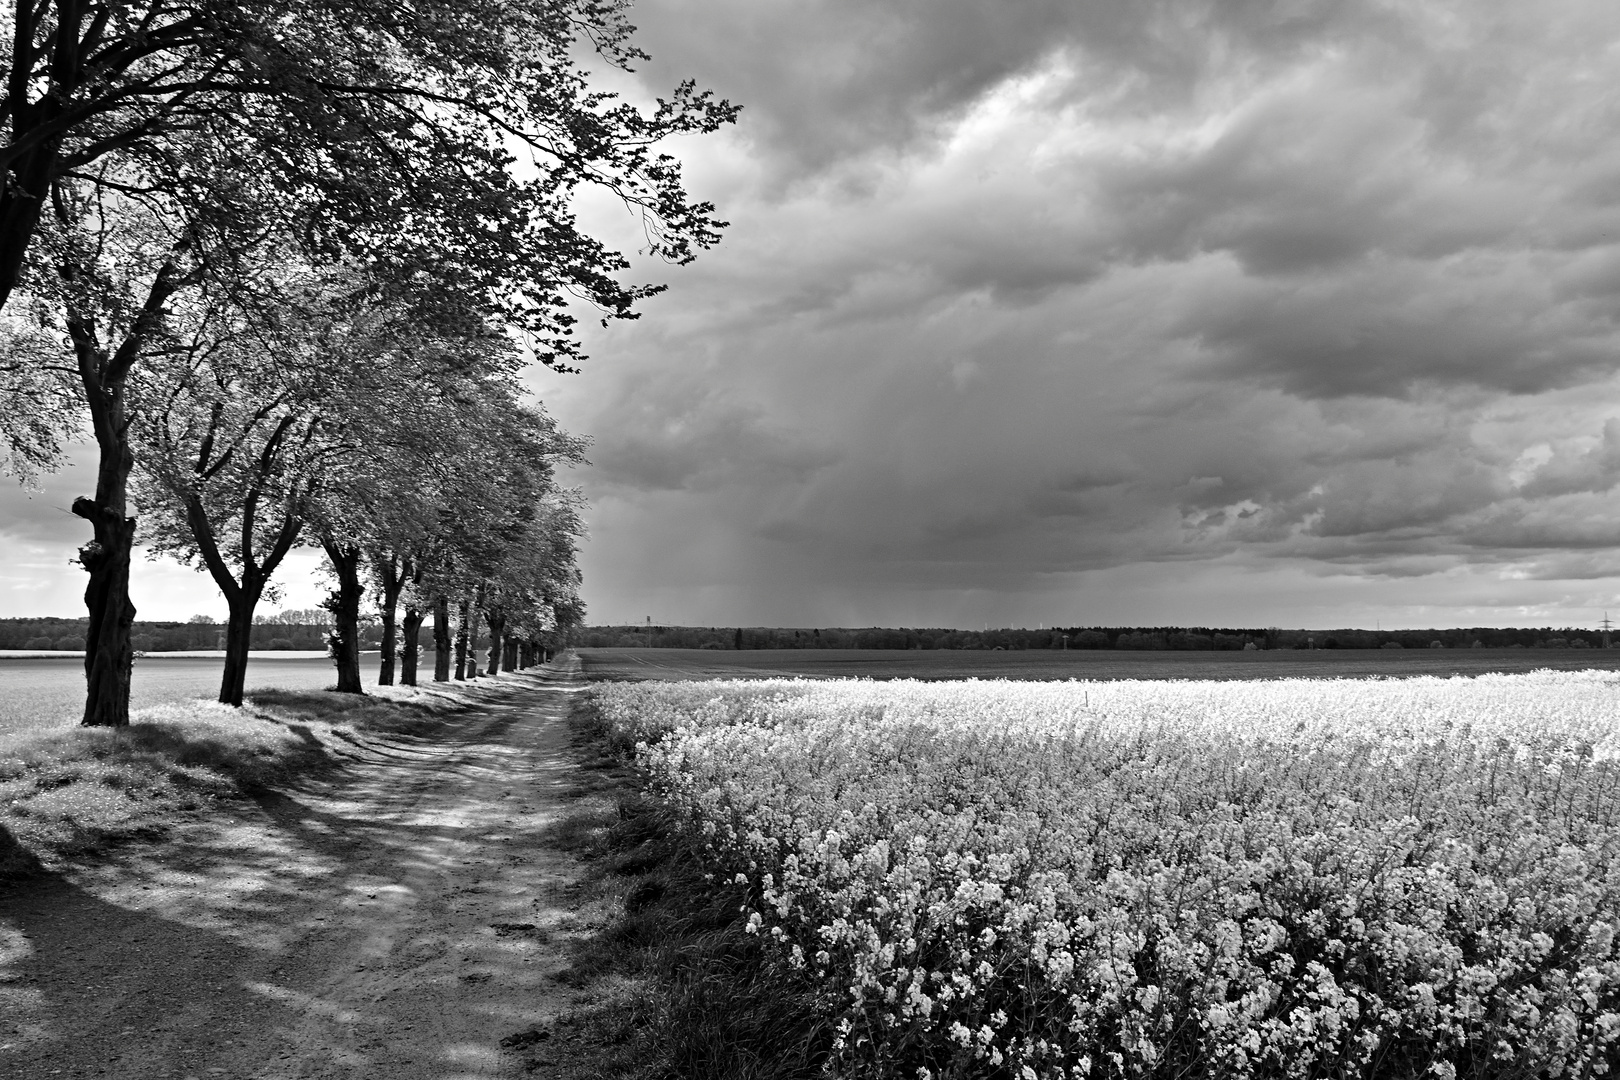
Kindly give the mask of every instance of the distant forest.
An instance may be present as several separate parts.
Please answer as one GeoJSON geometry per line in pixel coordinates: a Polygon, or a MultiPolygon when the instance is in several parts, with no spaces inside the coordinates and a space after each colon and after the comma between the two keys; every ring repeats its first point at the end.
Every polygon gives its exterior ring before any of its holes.
{"type": "Polygon", "coordinates": [[[1367,630],[1288,630],[1276,628],[1146,627],[1083,627],[970,631],[949,629],[863,628],[790,629],[753,627],[588,626],[573,631],[572,642],[583,647],[638,647],[708,649],[911,649],[1044,650],[1077,649],[1174,650],[1442,648],[1606,648],[1603,633],[1579,628],[1503,628],[1367,630]]]}
{"type": "MultiPolygon", "coordinates": [[[[1352,629],[1314,630],[1267,628],[1156,627],[1084,627],[971,631],[936,628],[834,628],[802,629],[755,627],[587,626],[571,632],[572,643],[584,647],[636,647],[706,649],[971,649],[983,650],[1082,649],[1175,650],[1443,648],[1604,648],[1602,632],[1580,628],[1503,628],[1367,630],[1352,629]]],[[[252,628],[252,650],[325,650],[330,629],[313,609],[259,617],[252,628]]],[[[0,618],[0,649],[83,650],[87,620],[62,618],[0,618]]],[[[135,648],[143,653],[223,649],[224,625],[195,616],[187,622],[135,622],[133,636],[135,648]]],[[[361,649],[376,649],[380,646],[381,625],[361,623],[361,649]]],[[[424,628],[419,642],[423,650],[432,651],[431,632],[424,628]]],[[[488,648],[487,636],[480,636],[479,648],[488,648]]]]}

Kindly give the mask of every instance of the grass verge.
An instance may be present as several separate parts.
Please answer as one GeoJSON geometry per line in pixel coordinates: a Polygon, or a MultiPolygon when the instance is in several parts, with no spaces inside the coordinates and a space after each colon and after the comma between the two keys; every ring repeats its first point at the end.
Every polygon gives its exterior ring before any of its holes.
{"type": "Polygon", "coordinates": [[[833,1032],[820,1016],[814,991],[799,974],[765,953],[758,938],[744,931],[741,890],[704,873],[694,843],[659,800],[647,793],[623,746],[613,746],[587,699],[574,708],[572,737],[579,768],[575,810],[553,826],[551,843],[580,857],[588,867],[579,901],[611,912],[596,933],[576,944],[567,981],[586,990],[590,1003],[565,1020],[600,1052],[573,1067],[571,1075],[606,1080],[797,1080],[823,1076],[833,1032]]]}
{"type": "Polygon", "coordinates": [[[133,839],[161,837],[179,817],[215,802],[331,769],[358,732],[419,733],[492,695],[488,688],[458,687],[387,687],[365,696],[319,691],[260,691],[240,709],[201,700],[139,710],[124,729],[71,727],[35,729],[0,736],[0,880],[22,878],[133,839]]]}

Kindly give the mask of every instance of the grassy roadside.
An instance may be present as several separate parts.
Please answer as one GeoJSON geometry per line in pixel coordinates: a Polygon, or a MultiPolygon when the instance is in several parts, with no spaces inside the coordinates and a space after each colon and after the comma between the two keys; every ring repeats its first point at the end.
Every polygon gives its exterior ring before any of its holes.
{"type": "Polygon", "coordinates": [[[261,691],[239,709],[200,700],[139,710],[126,729],[67,727],[28,730],[0,736],[0,882],[55,868],[132,839],[158,839],[180,818],[216,802],[335,767],[348,740],[363,732],[418,731],[491,695],[481,684],[453,686],[387,687],[363,697],[322,691],[261,691]]]}
{"type": "Polygon", "coordinates": [[[576,902],[603,913],[596,932],[576,945],[567,982],[583,990],[587,1004],[563,1021],[597,1052],[569,1065],[571,1078],[605,1080],[796,1080],[822,1076],[833,1032],[818,1017],[814,993],[798,973],[771,958],[743,925],[740,889],[703,873],[691,841],[656,797],[646,793],[627,746],[612,744],[587,695],[573,709],[571,738],[578,766],[574,809],[555,826],[550,842],[582,859],[587,868],[576,902]]]}

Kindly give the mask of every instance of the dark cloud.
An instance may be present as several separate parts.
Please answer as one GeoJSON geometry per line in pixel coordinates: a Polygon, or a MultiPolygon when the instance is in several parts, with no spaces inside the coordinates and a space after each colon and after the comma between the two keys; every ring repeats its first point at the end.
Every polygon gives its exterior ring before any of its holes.
{"type": "Polygon", "coordinates": [[[1519,555],[1618,548],[1620,541],[1614,522],[1614,508],[1612,500],[1583,495],[1570,495],[1534,502],[1507,501],[1489,508],[1469,520],[1457,522],[1455,539],[1486,558],[1503,553],[1519,555]]]}
{"type": "Polygon", "coordinates": [[[1515,274],[1443,277],[1409,265],[1386,265],[1328,281],[1271,286],[1252,282],[1232,295],[1213,298],[1188,315],[1182,327],[1212,354],[1212,377],[1252,379],[1276,384],[1296,395],[1310,397],[1361,395],[1405,397],[1427,386],[1475,386],[1517,394],[1532,394],[1599,378],[1620,367],[1620,329],[1607,321],[1590,320],[1549,300],[1545,282],[1535,280],[1524,266],[1515,274]]]}
{"type": "Polygon", "coordinates": [[[691,75],[749,109],[749,132],[764,151],[803,169],[940,139],[959,115],[990,90],[1057,57],[1070,57],[1076,73],[1059,100],[1093,100],[1127,116],[1185,107],[1203,84],[1243,67],[1253,76],[1356,35],[1401,33],[1400,23],[1376,8],[1317,0],[1280,5],[1268,0],[1020,0],[1004,4],[971,0],[901,0],[877,5],[854,0],[808,0],[800,3],[718,0],[695,4],[666,0],[640,0],[634,11],[641,43],[654,55],[645,75],[653,86],[691,75]]]}
{"type": "Polygon", "coordinates": [[[802,483],[840,458],[835,448],[817,445],[766,416],[763,408],[734,399],[726,385],[676,379],[664,373],[626,383],[597,416],[597,435],[590,453],[595,484],[644,491],[706,491],[741,482],[778,486],[802,483]]]}
{"type": "MultiPolygon", "coordinates": [[[[594,615],[721,623],[1175,621],[1389,625],[1397,610],[1434,623],[1558,622],[1584,606],[1620,608],[1614,502],[1620,495],[1620,98],[1620,7],[1591,0],[1457,0],[1401,5],[1339,0],[903,0],[879,5],[846,0],[640,0],[633,13],[652,56],[637,92],[690,75],[746,107],[736,131],[677,145],[695,189],[733,223],[722,245],[688,268],[637,268],[672,285],[636,323],[589,329],[593,363],[573,379],[537,378],[537,389],[567,426],[597,439],[581,481],[595,500],[584,569],[594,615]]],[[[623,211],[583,205],[587,226],[624,229],[623,211]]]]}
{"type": "Polygon", "coordinates": [[[1320,501],[1321,512],[1309,531],[1325,538],[1407,531],[1430,537],[1459,515],[1489,505],[1502,493],[1495,473],[1479,462],[1459,457],[1435,457],[1411,464],[1385,463],[1340,470],[1324,479],[1320,501]]]}
{"type": "Polygon", "coordinates": [[[1524,575],[1525,579],[1533,581],[1596,581],[1620,577],[1620,554],[1612,553],[1574,552],[1534,560],[1528,566],[1524,575]]]}
{"type": "Polygon", "coordinates": [[[1583,449],[1572,449],[1562,453],[1549,451],[1548,457],[1519,489],[1518,494],[1526,498],[1538,498],[1575,493],[1607,493],[1620,483],[1620,420],[1610,419],[1603,424],[1601,436],[1594,445],[1583,449]]]}

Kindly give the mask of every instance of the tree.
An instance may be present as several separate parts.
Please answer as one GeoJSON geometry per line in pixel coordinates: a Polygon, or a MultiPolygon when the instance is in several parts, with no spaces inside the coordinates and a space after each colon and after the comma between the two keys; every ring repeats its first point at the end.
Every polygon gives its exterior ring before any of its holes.
{"type": "Polygon", "coordinates": [[[484,584],[481,580],[472,591],[462,595],[459,606],[455,650],[455,669],[454,676],[457,681],[477,678],[478,668],[476,653],[476,645],[478,634],[478,623],[483,605],[484,584]]]}
{"type": "Polygon", "coordinates": [[[511,374],[511,350],[490,350],[493,332],[471,308],[447,320],[448,309],[437,302],[424,311],[403,302],[382,302],[369,275],[347,270],[305,275],[298,289],[283,284],[286,309],[272,312],[205,309],[187,348],[174,350],[147,373],[144,407],[136,429],[159,551],[205,565],[228,601],[230,622],[220,701],[240,705],[254,610],[276,568],[309,526],[334,568],[338,586],[329,602],[339,689],[358,693],[359,604],[366,529],[384,533],[399,548],[432,512],[435,432],[445,426],[438,406],[511,374]]]}
{"type": "MultiPolygon", "coordinates": [[[[557,486],[556,465],[582,462],[584,443],[561,432],[543,410],[531,407],[520,411],[517,418],[505,428],[508,445],[496,467],[486,474],[494,489],[476,520],[483,527],[459,537],[461,561],[477,580],[472,612],[482,617],[492,639],[485,674],[498,675],[508,634],[528,631],[546,620],[547,606],[577,585],[576,540],[582,529],[578,515],[579,493],[557,486]]],[[[477,671],[478,658],[472,657],[472,671],[477,671]]]]}
{"type": "MultiPolygon", "coordinates": [[[[241,286],[237,261],[264,242],[290,248],[311,266],[349,257],[390,272],[376,276],[379,288],[405,290],[419,302],[472,295],[525,337],[538,361],[566,371],[583,357],[573,336],[572,297],[592,303],[608,318],[633,318],[635,302],[660,290],[618,281],[627,261],[578,228],[570,204],[580,186],[600,186],[642,213],[649,253],[682,263],[719,238],[713,206],[687,197],[677,161],[656,149],[665,135],[716,130],[737,111],[686,83],[647,113],[596,92],[574,55],[583,48],[610,66],[629,67],[637,58],[622,4],[609,0],[425,0],[403,8],[388,0],[97,3],[86,0],[13,2],[4,99],[6,184],[0,190],[0,305],[19,293],[50,308],[73,352],[67,366],[101,453],[95,494],[73,504],[94,530],[79,558],[89,573],[86,724],[126,724],[134,610],[128,595],[129,556],[137,525],[128,508],[130,375],[153,348],[165,348],[170,301],[209,280],[227,291],[241,286]],[[104,244],[111,222],[128,214],[144,224],[126,262],[104,244]]],[[[26,392],[0,400],[0,431],[13,461],[37,465],[51,459],[48,393],[61,358],[32,352],[12,384],[26,392]]]]}
{"type": "MultiPolygon", "coordinates": [[[[90,726],[127,724],[129,680],[134,653],[129,634],[136,613],[128,593],[129,562],[136,522],[129,513],[128,480],[134,457],[129,442],[128,379],[138,360],[149,350],[169,343],[169,302],[178,293],[201,282],[206,271],[184,236],[175,236],[141,203],[60,180],[50,191],[52,215],[46,243],[50,272],[33,275],[29,313],[46,333],[25,341],[42,352],[13,354],[12,364],[33,370],[38,382],[51,381],[56,394],[74,397],[83,405],[100,451],[94,496],[75,499],[71,512],[92,524],[92,540],[79,549],[79,561],[90,576],[85,595],[89,617],[86,641],[87,700],[82,722],[90,726]],[[66,340],[70,356],[59,356],[56,343],[66,340]]],[[[37,413],[37,403],[25,403],[11,415],[37,413]]]]}
{"type": "MultiPolygon", "coordinates": [[[[583,460],[584,441],[562,432],[540,406],[525,402],[515,381],[491,376],[438,387],[420,387],[417,410],[402,441],[381,440],[387,452],[366,471],[352,468],[346,472],[354,487],[343,496],[347,534],[371,562],[386,643],[390,640],[400,597],[405,603],[405,650],[400,657],[408,682],[415,682],[415,636],[430,609],[435,613],[436,680],[448,679],[451,650],[454,646],[459,679],[466,677],[468,640],[479,615],[488,613],[476,594],[487,588],[536,507],[555,492],[555,467],[583,460]],[[461,627],[452,642],[449,616],[453,600],[461,627]]],[[[385,685],[393,667],[386,649],[378,679],[385,685]]]]}
{"type": "MultiPolygon", "coordinates": [[[[359,692],[358,656],[349,627],[357,625],[362,571],[369,567],[380,594],[385,647],[382,677],[391,677],[397,604],[407,574],[456,594],[463,618],[460,639],[470,637],[483,606],[475,598],[532,504],[552,490],[554,463],[578,458],[583,443],[561,433],[542,409],[524,403],[513,373],[516,358],[506,337],[486,333],[423,339],[432,327],[419,321],[397,339],[390,373],[411,372],[401,383],[408,395],[397,407],[368,413],[364,423],[348,432],[354,447],[337,475],[324,485],[312,511],[316,534],[339,585],[332,598],[340,690],[359,692]]],[[[465,640],[458,643],[458,670],[465,677],[465,640]]]]}
{"type": "Polygon", "coordinates": [[[433,630],[435,653],[434,681],[439,682],[449,681],[450,673],[451,639],[448,592],[441,588],[433,593],[433,630]]]}
{"type": "Polygon", "coordinates": [[[508,663],[513,639],[534,642],[549,633],[583,622],[584,607],[576,592],[580,579],[576,563],[577,546],[584,531],[579,511],[583,501],[576,490],[555,488],[541,494],[523,516],[521,531],[509,540],[484,589],[484,614],[492,637],[486,672],[493,677],[508,663]]]}
{"type": "Polygon", "coordinates": [[[335,393],[331,384],[356,370],[341,365],[317,376],[320,351],[301,364],[295,354],[308,348],[309,317],[288,321],[275,334],[200,304],[199,322],[187,347],[174,349],[137,384],[142,406],[134,419],[132,443],[141,451],[137,490],[147,508],[152,552],[203,565],[220,589],[229,610],[220,702],[241,705],[255,610],[278,567],[299,539],[311,496],[346,450],[340,437],[333,437],[345,405],[373,399],[362,388],[346,387],[347,395],[335,393]]]}
{"type": "Polygon", "coordinates": [[[329,635],[329,650],[337,669],[336,692],[363,694],[359,662],[359,607],[364,592],[360,577],[360,564],[362,553],[357,545],[343,542],[328,531],[320,534],[320,546],[326,554],[337,583],[322,605],[332,614],[332,629],[329,635]]]}
{"type": "MultiPolygon", "coordinates": [[[[398,648],[399,662],[399,682],[403,685],[417,686],[420,632],[427,613],[420,601],[416,599],[424,574],[420,560],[407,560],[402,577],[402,587],[395,595],[396,602],[405,601],[401,621],[401,643],[398,648]]],[[[379,672],[379,684],[387,685],[382,681],[384,674],[391,675],[392,671],[386,666],[379,672]]]]}
{"type": "MultiPolygon", "coordinates": [[[[12,366],[32,372],[33,385],[77,401],[94,436],[99,455],[95,494],[74,500],[73,513],[92,524],[92,540],[80,549],[79,560],[88,573],[85,725],[127,724],[134,610],[127,588],[136,523],[129,505],[129,480],[136,456],[129,437],[138,420],[138,390],[149,365],[170,354],[187,352],[186,326],[175,327],[175,314],[206,292],[208,312],[225,297],[239,310],[274,302],[278,291],[275,278],[252,272],[251,258],[270,238],[290,231],[289,202],[278,198],[263,176],[243,171],[243,159],[218,131],[198,129],[171,148],[183,151],[186,163],[159,177],[111,164],[53,180],[49,192],[49,215],[36,224],[36,257],[28,269],[23,313],[45,333],[26,340],[30,348],[12,354],[12,366]],[[58,349],[65,340],[71,353],[64,359],[58,349]]],[[[0,402],[6,416],[34,416],[46,403],[38,397],[0,402]]]]}
{"type": "MultiPolygon", "coordinates": [[[[383,497],[370,501],[364,520],[352,523],[369,562],[384,634],[379,685],[393,682],[398,604],[406,597],[404,665],[415,680],[415,638],[432,598],[421,588],[425,582],[457,591],[476,587],[475,581],[448,583],[457,566],[472,570],[496,557],[487,536],[515,512],[503,505],[531,490],[516,481],[519,467],[533,470],[535,484],[548,483],[554,461],[578,461],[584,443],[561,432],[541,408],[524,405],[517,383],[494,375],[420,390],[410,445],[395,447],[388,462],[378,464],[395,474],[383,497]]],[[[490,342],[490,353],[501,352],[490,342]]]]}
{"type": "MultiPolygon", "coordinates": [[[[581,182],[604,183],[645,213],[653,249],[678,260],[715,241],[712,207],[687,199],[676,163],[653,148],[667,134],[712,130],[733,118],[736,110],[685,83],[648,115],[595,92],[575,57],[583,48],[609,65],[627,69],[639,58],[620,0],[421,0],[406,7],[384,0],[15,0],[6,6],[3,51],[7,75],[0,110],[6,141],[0,149],[0,307],[20,284],[29,250],[54,185],[110,161],[149,176],[171,177],[184,166],[183,146],[200,127],[217,127],[275,188],[304,204],[306,239],[325,254],[365,249],[370,238],[412,227],[438,242],[421,252],[504,245],[496,260],[539,256],[552,285],[575,280],[619,311],[636,293],[609,280],[602,248],[574,230],[565,195],[581,182]],[[513,177],[511,147],[521,146],[539,166],[526,181],[513,177]],[[493,216],[524,227],[497,237],[478,228],[493,216]]],[[[549,285],[535,281],[531,307],[550,308],[549,285]]],[[[206,204],[206,190],[184,193],[193,211],[206,204]]]]}
{"type": "MultiPolygon", "coordinates": [[[[370,565],[372,578],[379,596],[383,630],[379,644],[380,662],[378,685],[392,685],[395,681],[397,654],[399,650],[398,617],[399,599],[405,587],[415,575],[414,562],[408,554],[403,554],[397,547],[373,553],[370,565]]],[[[414,679],[414,655],[412,665],[414,679]]]]}
{"type": "Polygon", "coordinates": [[[60,458],[62,440],[76,434],[76,397],[70,393],[53,361],[59,349],[59,340],[49,334],[50,319],[13,311],[13,317],[0,320],[0,401],[28,402],[36,407],[25,409],[0,408],[0,472],[10,472],[26,484],[34,484],[39,473],[51,469],[60,458]]]}

